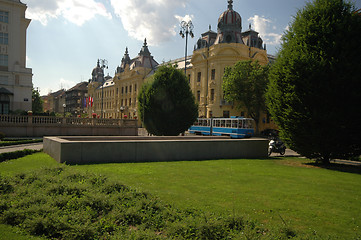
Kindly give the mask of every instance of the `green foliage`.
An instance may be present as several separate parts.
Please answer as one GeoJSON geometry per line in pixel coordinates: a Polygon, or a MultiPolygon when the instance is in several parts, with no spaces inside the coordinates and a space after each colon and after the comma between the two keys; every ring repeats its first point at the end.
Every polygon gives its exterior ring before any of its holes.
{"type": "Polygon", "coordinates": [[[227,67],[224,74],[222,87],[224,92],[224,98],[228,101],[234,101],[237,105],[238,108],[246,108],[248,114],[255,120],[257,127],[257,133],[258,131],[258,125],[260,118],[260,113],[266,110],[265,99],[265,93],[267,86],[268,82],[268,78],[269,66],[262,66],[256,61],[254,62],[250,60],[248,61],[240,61],[236,63],[233,67],[227,67]]]}
{"type": "Polygon", "coordinates": [[[40,94],[38,90],[33,88],[32,91],[32,111],[34,115],[38,114],[43,113],[43,100],[41,98],[40,94]]]}
{"type": "Polygon", "coordinates": [[[36,143],[44,141],[41,139],[9,139],[5,138],[1,143],[0,141],[0,146],[9,146],[23,144],[32,143],[36,143]]]}
{"type": "Polygon", "coordinates": [[[171,66],[161,66],[155,73],[150,80],[143,85],[138,97],[138,112],[143,123],[148,132],[155,135],[160,135],[171,136],[177,135],[185,131],[193,124],[197,117],[198,113],[198,107],[189,85],[183,72],[171,66]]]}
{"type": "Polygon", "coordinates": [[[0,132],[0,141],[1,141],[5,138],[5,134],[2,132],[0,132]]]}
{"type": "Polygon", "coordinates": [[[213,214],[207,214],[194,210],[183,211],[175,208],[146,193],[133,190],[115,181],[110,180],[105,176],[77,170],[66,166],[57,166],[36,171],[18,174],[12,177],[0,177],[0,223],[19,227],[36,236],[42,236],[52,239],[158,239],[164,238],[177,239],[240,239],[244,231],[259,238],[264,231],[253,223],[240,217],[236,218],[217,216],[213,214]]]}
{"type": "Polygon", "coordinates": [[[25,150],[21,150],[12,152],[1,153],[0,156],[0,162],[7,161],[7,160],[16,159],[22,157],[39,152],[42,150],[38,150],[24,149],[25,150]]]}
{"type": "Polygon", "coordinates": [[[355,8],[350,4],[340,0],[315,0],[297,13],[289,29],[284,35],[282,46],[276,61],[270,72],[270,83],[266,97],[270,113],[280,129],[280,135],[289,147],[306,157],[321,160],[326,163],[335,158],[346,158],[361,155],[361,145],[360,136],[361,132],[359,104],[361,100],[360,90],[361,86],[360,75],[361,63],[360,59],[361,53],[360,41],[361,37],[361,16],[353,13],[355,8]]]}

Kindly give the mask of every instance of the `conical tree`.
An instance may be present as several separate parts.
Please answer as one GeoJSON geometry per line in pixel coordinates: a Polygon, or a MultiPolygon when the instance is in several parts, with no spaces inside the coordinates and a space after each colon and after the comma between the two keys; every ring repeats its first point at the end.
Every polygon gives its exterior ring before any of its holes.
{"type": "Polygon", "coordinates": [[[329,163],[330,159],[339,158],[348,158],[361,155],[361,113],[360,109],[361,97],[361,80],[360,75],[361,63],[360,59],[361,53],[361,16],[357,14],[353,5],[342,0],[315,0],[297,13],[289,29],[284,35],[282,46],[276,61],[270,72],[270,84],[266,96],[269,110],[280,129],[280,135],[292,149],[309,158],[321,160],[325,163],[329,163]]]}
{"type": "Polygon", "coordinates": [[[175,136],[187,130],[196,120],[198,113],[198,107],[195,101],[194,95],[191,91],[189,84],[183,72],[171,66],[161,66],[149,80],[142,87],[138,97],[138,106],[140,117],[145,127],[149,133],[160,136],[175,136]]]}

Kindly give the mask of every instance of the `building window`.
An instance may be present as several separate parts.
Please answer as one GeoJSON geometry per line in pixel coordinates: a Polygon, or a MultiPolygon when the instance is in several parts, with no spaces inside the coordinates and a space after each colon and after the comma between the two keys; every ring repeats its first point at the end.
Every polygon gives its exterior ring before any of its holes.
{"type": "Polygon", "coordinates": [[[214,89],[211,89],[211,92],[210,101],[214,101],[214,93],[215,93],[214,89]]]}
{"type": "Polygon", "coordinates": [[[201,82],[201,72],[198,72],[197,78],[197,82],[201,82]]]}
{"type": "Polygon", "coordinates": [[[8,55],[0,54],[0,66],[3,66],[8,67],[8,55]]]}
{"type": "Polygon", "coordinates": [[[189,73],[188,77],[188,81],[190,84],[191,75],[189,73]]]}
{"type": "Polygon", "coordinates": [[[129,91],[131,94],[132,90],[132,85],[130,85],[129,87],[129,91]]]}
{"type": "Polygon", "coordinates": [[[133,99],[129,98],[129,106],[131,106],[132,100],[133,99]]]}
{"type": "Polygon", "coordinates": [[[210,119],[211,117],[212,119],[213,115],[212,111],[209,111],[208,116],[210,119]]]}
{"type": "Polygon", "coordinates": [[[215,80],[215,69],[212,69],[211,72],[211,80],[215,80]]]}
{"type": "Polygon", "coordinates": [[[4,85],[8,85],[8,76],[0,76],[0,84],[4,85]]]}
{"type": "Polygon", "coordinates": [[[0,12],[0,22],[9,23],[9,12],[1,11],[0,12]]]}
{"type": "Polygon", "coordinates": [[[8,45],[8,33],[0,33],[0,44],[7,45],[8,45]]]}
{"type": "Polygon", "coordinates": [[[123,104],[124,102],[122,98],[121,101],[121,106],[125,105],[123,104]]]}
{"type": "Polygon", "coordinates": [[[228,111],[223,111],[223,117],[225,118],[229,118],[230,116],[230,112],[228,111]]]}
{"type": "Polygon", "coordinates": [[[122,95],[124,92],[124,87],[122,87],[121,92],[122,95]]]}
{"type": "Polygon", "coordinates": [[[137,84],[135,84],[134,87],[134,92],[137,92],[137,84]]]}
{"type": "Polygon", "coordinates": [[[200,102],[200,91],[197,91],[197,101],[200,102]]]}
{"type": "Polygon", "coordinates": [[[128,90],[128,86],[126,86],[125,88],[125,92],[127,95],[128,90]]]}
{"type": "Polygon", "coordinates": [[[127,106],[127,99],[125,99],[125,106],[127,106]]]}

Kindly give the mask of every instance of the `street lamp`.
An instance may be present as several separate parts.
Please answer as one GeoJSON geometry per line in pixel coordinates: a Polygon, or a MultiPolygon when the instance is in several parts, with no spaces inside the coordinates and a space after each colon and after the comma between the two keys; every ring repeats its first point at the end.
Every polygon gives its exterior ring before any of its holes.
{"type": "Polygon", "coordinates": [[[123,116],[123,111],[126,109],[122,106],[120,107],[121,115],[121,120],[123,116]]]}
{"type": "Polygon", "coordinates": [[[98,60],[101,64],[100,63],[100,68],[101,68],[103,72],[102,81],[102,85],[101,100],[101,118],[103,118],[103,90],[105,81],[104,74],[104,70],[105,68],[108,69],[108,61],[105,59],[100,59],[98,60]]]}
{"type": "Polygon", "coordinates": [[[187,56],[187,51],[188,37],[188,33],[193,39],[194,35],[193,32],[194,26],[191,20],[187,21],[189,22],[183,21],[182,21],[180,25],[181,27],[180,33],[179,33],[182,38],[186,37],[185,54],[185,76],[186,74],[187,64],[186,60],[187,56]]]}
{"type": "Polygon", "coordinates": [[[65,115],[66,105],[64,102],[63,106],[64,110],[63,115],[65,119],[65,115]]]}

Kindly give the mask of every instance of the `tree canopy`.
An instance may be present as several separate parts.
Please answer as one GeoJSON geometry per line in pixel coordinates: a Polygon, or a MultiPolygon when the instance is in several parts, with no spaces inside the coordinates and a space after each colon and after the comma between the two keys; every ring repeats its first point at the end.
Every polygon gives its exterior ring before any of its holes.
{"type": "Polygon", "coordinates": [[[268,82],[268,78],[269,66],[262,66],[256,61],[240,61],[236,63],[233,67],[227,67],[224,74],[222,87],[224,92],[224,98],[228,101],[234,101],[238,108],[245,108],[250,117],[254,119],[256,123],[256,130],[258,133],[258,126],[261,115],[261,111],[262,112],[266,110],[265,98],[265,93],[267,86],[268,82]]]}
{"type": "Polygon", "coordinates": [[[316,0],[307,4],[304,9],[299,10],[288,30],[283,37],[283,42],[279,53],[270,73],[270,84],[266,96],[270,113],[280,129],[280,135],[292,149],[309,158],[321,160],[326,163],[335,158],[347,158],[361,155],[361,129],[360,125],[361,115],[360,107],[361,99],[361,86],[360,75],[361,63],[360,59],[361,53],[361,16],[355,13],[355,7],[351,4],[341,0],[316,0]]]}
{"type": "Polygon", "coordinates": [[[170,66],[161,66],[155,73],[142,87],[138,97],[138,111],[141,119],[145,127],[149,133],[160,136],[175,136],[187,130],[195,121],[198,115],[198,107],[195,101],[194,95],[191,91],[189,84],[183,72],[169,65],[170,66]]]}
{"type": "Polygon", "coordinates": [[[43,100],[41,98],[40,94],[38,90],[33,88],[32,91],[32,112],[35,114],[39,114],[43,113],[43,100]]]}

